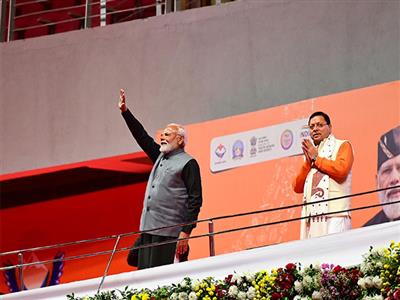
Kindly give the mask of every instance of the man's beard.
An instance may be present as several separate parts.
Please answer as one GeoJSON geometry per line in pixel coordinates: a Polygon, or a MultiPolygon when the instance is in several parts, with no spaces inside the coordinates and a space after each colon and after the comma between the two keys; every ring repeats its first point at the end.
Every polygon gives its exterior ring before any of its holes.
{"type": "MultiPolygon", "coordinates": [[[[400,217],[400,202],[397,203],[385,205],[382,207],[384,212],[386,215],[390,220],[394,220],[400,217]]],[[[393,202],[398,201],[400,200],[400,198],[387,199],[387,195],[385,195],[385,191],[380,191],[379,194],[381,203],[384,204],[393,202]]]]}
{"type": "Polygon", "coordinates": [[[160,148],[160,152],[164,153],[168,153],[174,150],[174,149],[173,145],[172,145],[168,143],[166,144],[161,144],[160,148]]]}

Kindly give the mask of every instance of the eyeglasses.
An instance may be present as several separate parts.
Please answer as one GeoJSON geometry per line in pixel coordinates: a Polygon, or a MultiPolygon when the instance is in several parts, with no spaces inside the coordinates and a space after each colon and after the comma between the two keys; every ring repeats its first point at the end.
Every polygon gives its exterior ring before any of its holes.
{"type": "Polygon", "coordinates": [[[328,124],[326,122],[325,124],[319,123],[315,123],[317,124],[312,124],[307,127],[311,130],[313,130],[315,128],[322,128],[326,125],[328,124]]]}

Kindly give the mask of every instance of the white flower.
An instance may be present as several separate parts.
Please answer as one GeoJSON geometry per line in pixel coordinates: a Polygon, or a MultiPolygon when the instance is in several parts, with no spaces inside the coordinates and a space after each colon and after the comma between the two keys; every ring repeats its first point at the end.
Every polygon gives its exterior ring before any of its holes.
{"type": "Polygon", "coordinates": [[[241,291],[240,291],[237,296],[237,299],[242,300],[246,300],[246,293],[241,291]]]}
{"type": "Polygon", "coordinates": [[[321,296],[320,292],[314,291],[312,295],[312,299],[315,300],[322,300],[322,294],[321,296]]]}
{"type": "Polygon", "coordinates": [[[241,275],[240,275],[236,273],[234,274],[233,275],[231,281],[236,283],[239,284],[242,282],[242,278],[241,275]]]}
{"type": "Polygon", "coordinates": [[[310,286],[313,282],[313,280],[311,276],[307,275],[303,278],[303,282],[302,280],[304,286],[310,286]]]}
{"type": "Polygon", "coordinates": [[[370,276],[366,277],[365,278],[365,286],[368,288],[372,287],[373,285],[372,277],[368,277],[370,276]]]}
{"type": "Polygon", "coordinates": [[[196,286],[199,286],[200,284],[200,282],[197,278],[196,280],[193,280],[191,284],[191,285],[192,290],[194,290],[196,286]]]}
{"type": "Polygon", "coordinates": [[[382,281],[380,277],[378,276],[376,276],[372,278],[372,282],[374,287],[380,289],[382,286],[382,281]]]}
{"type": "Polygon", "coordinates": [[[183,286],[183,288],[187,287],[187,283],[185,279],[183,280],[182,280],[180,284],[182,288],[183,286]]]}
{"type": "Polygon", "coordinates": [[[292,299],[295,300],[307,300],[311,299],[309,298],[306,296],[307,297],[302,297],[298,295],[297,295],[292,299]]]}
{"type": "Polygon", "coordinates": [[[383,296],[379,295],[376,295],[372,296],[365,296],[361,299],[364,300],[382,300],[384,299],[383,296]]]}
{"type": "Polygon", "coordinates": [[[366,284],[365,283],[365,279],[364,278],[360,278],[357,283],[358,283],[359,286],[363,289],[365,289],[366,284]]]}
{"type": "Polygon", "coordinates": [[[229,287],[228,294],[230,296],[236,296],[238,294],[238,290],[237,286],[233,285],[229,287]]]}
{"type": "Polygon", "coordinates": [[[374,248],[372,249],[371,249],[369,254],[367,253],[366,252],[366,257],[373,256],[378,254],[378,248],[374,248]]]}
{"type": "Polygon", "coordinates": [[[360,267],[360,270],[364,273],[369,273],[370,269],[371,271],[371,266],[367,263],[362,263],[360,267]]]}
{"type": "Polygon", "coordinates": [[[173,300],[178,300],[178,295],[176,293],[172,293],[174,294],[171,294],[170,299],[173,300]]]}
{"type": "Polygon", "coordinates": [[[244,275],[246,279],[248,282],[253,282],[251,281],[255,280],[255,273],[251,272],[248,272],[244,273],[244,275]]]}
{"type": "Polygon", "coordinates": [[[180,300],[188,300],[188,296],[187,293],[183,292],[180,292],[178,298],[180,300]]]}
{"type": "Polygon", "coordinates": [[[315,262],[311,265],[313,265],[313,269],[318,270],[316,271],[321,271],[321,263],[318,261],[315,262]]]}
{"type": "Polygon", "coordinates": [[[197,296],[195,292],[193,290],[189,295],[189,300],[197,300],[197,296]]]}
{"type": "Polygon", "coordinates": [[[256,289],[253,287],[249,287],[249,288],[246,294],[247,294],[246,300],[247,299],[254,299],[256,294],[256,289]]]}
{"type": "Polygon", "coordinates": [[[294,283],[294,287],[296,292],[301,293],[303,289],[303,287],[302,283],[296,280],[294,283]]]}
{"type": "Polygon", "coordinates": [[[382,268],[383,266],[382,261],[381,263],[380,261],[376,263],[376,267],[378,268],[382,268]]]}
{"type": "Polygon", "coordinates": [[[371,250],[371,254],[374,256],[379,256],[383,257],[385,254],[385,248],[383,247],[379,247],[381,248],[375,248],[371,250]]]}
{"type": "Polygon", "coordinates": [[[377,249],[378,254],[382,257],[386,256],[385,255],[385,247],[381,247],[377,249]]]}

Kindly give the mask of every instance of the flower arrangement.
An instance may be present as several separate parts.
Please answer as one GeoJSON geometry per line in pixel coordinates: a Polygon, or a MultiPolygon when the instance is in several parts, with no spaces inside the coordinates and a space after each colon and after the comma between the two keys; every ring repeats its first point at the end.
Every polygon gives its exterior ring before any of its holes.
{"type": "Polygon", "coordinates": [[[210,277],[201,280],[185,278],[179,283],[161,287],[153,290],[145,289],[131,289],[127,287],[122,291],[118,290],[102,292],[93,296],[77,297],[73,294],[66,297],[70,300],[152,300],[161,299],[184,300],[231,300],[236,299],[243,300],[247,299],[276,300],[353,300],[357,299],[364,300],[400,300],[400,243],[392,242],[389,247],[378,249],[370,248],[369,252],[363,255],[363,259],[360,265],[347,268],[331,264],[312,264],[304,267],[300,264],[288,263],[285,267],[274,269],[269,272],[265,270],[253,273],[233,274],[229,275],[223,280],[210,277]]]}

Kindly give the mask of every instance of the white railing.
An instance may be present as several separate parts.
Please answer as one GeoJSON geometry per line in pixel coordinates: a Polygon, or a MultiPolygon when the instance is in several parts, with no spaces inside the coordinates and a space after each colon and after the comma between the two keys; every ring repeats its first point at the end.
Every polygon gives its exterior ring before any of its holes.
{"type": "MultiPolygon", "coordinates": [[[[136,1],[121,0],[117,1],[105,0],[81,0],[79,4],[52,8],[52,0],[35,0],[22,2],[15,0],[1,0],[0,13],[0,42],[9,42],[16,39],[21,39],[25,38],[25,32],[36,29],[47,29],[47,34],[52,34],[57,33],[56,26],[68,23],[79,22],[78,28],[68,30],[84,29],[97,26],[104,26],[109,24],[118,23],[134,19],[144,18],[140,15],[146,10],[151,10],[150,16],[156,16],[187,9],[213,5],[217,5],[236,0],[148,0],[142,5],[136,6],[136,1]],[[22,13],[18,13],[18,11],[35,4],[42,5],[43,9],[22,13]],[[55,20],[53,14],[53,19],[45,16],[51,13],[56,14],[66,14],[66,17],[55,20]],[[17,26],[18,22],[24,20],[33,24],[17,26]],[[83,10],[77,14],[76,10],[83,10]]],[[[37,34],[36,36],[45,35],[43,34],[37,34]]]]}

